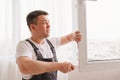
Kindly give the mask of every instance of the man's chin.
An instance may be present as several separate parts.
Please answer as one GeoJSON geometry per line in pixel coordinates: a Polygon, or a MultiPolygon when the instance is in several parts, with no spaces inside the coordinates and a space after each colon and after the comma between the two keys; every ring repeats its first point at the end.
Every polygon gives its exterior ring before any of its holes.
{"type": "Polygon", "coordinates": [[[46,38],[50,36],[50,35],[49,34],[44,37],[46,38]]]}

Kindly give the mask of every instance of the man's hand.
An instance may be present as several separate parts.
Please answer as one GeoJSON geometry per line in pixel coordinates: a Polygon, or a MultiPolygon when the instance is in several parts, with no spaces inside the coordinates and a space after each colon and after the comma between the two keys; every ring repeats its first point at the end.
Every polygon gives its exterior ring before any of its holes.
{"type": "Polygon", "coordinates": [[[62,36],[61,39],[61,45],[68,43],[72,41],[73,41],[79,42],[80,41],[82,36],[81,37],[80,31],[76,31],[72,33],[65,36],[62,36]]]}
{"type": "Polygon", "coordinates": [[[68,62],[61,62],[59,67],[59,71],[63,72],[64,73],[70,72],[70,71],[74,70],[75,67],[73,67],[75,66],[68,62]]]}
{"type": "Polygon", "coordinates": [[[81,40],[82,34],[81,36],[80,31],[74,31],[76,32],[72,33],[73,40],[76,40],[74,41],[79,42],[81,40]]]}

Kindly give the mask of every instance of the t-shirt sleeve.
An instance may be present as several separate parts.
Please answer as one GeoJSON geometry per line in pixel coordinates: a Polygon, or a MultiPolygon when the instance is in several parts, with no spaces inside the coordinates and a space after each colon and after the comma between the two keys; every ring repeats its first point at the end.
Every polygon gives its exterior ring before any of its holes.
{"type": "Polygon", "coordinates": [[[61,43],[61,38],[59,37],[52,37],[54,38],[49,38],[50,41],[55,48],[55,49],[59,47],[61,43]]]}
{"type": "Polygon", "coordinates": [[[31,58],[32,58],[32,51],[28,43],[29,42],[24,41],[20,41],[17,46],[16,49],[16,59],[21,56],[27,56],[31,58]]]}

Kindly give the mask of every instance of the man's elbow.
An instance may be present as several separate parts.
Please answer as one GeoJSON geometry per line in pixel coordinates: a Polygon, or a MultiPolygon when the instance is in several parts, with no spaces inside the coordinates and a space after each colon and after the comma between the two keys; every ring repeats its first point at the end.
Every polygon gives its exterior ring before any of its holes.
{"type": "Polygon", "coordinates": [[[31,74],[29,70],[29,67],[27,63],[28,61],[23,59],[22,57],[20,58],[18,58],[16,62],[17,62],[18,67],[21,73],[26,74],[31,74]]]}
{"type": "Polygon", "coordinates": [[[18,65],[19,69],[22,74],[31,74],[29,70],[28,71],[28,67],[27,69],[26,67],[22,65],[18,65]]]}

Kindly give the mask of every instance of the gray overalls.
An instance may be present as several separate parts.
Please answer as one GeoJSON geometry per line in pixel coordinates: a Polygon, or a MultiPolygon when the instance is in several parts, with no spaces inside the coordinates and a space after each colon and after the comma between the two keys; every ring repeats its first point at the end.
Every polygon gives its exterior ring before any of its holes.
{"type": "MultiPolygon", "coordinates": [[[[53,45],[51,43],[48,39],[46,39],[47,43],[48,43],[53,54],[53,58],[44,59],[41,53],[37,47],[30,41],[28,39],[25,41],[28,41],[32,46],[36,54],[37,58],[37,60],[48,62],[57,62],[56,53],[56,52],[53,45]]],[[[57,71],[53,72],[47,72],[42,74],[36,75],[32,75],[34,76],[30,79],[28,80],[57,80],[57,71]]],[[[23,79],[21,80],[25,80],[27,79],[23,79]]]]}

